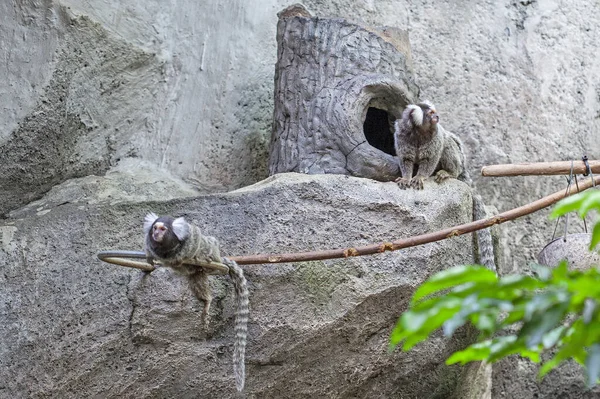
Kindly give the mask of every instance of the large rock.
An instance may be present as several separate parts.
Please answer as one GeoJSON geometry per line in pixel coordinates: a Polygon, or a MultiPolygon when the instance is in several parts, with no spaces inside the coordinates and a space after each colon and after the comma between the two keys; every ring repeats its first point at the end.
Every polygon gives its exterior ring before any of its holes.
{"type": "MultiPolygon", "coordinates": [[[[32,201],[57,184],[72,177],[102,174],[123,157],[137,157],[165,168],[203,192],[218,192],[254,183],[268,174],[266,158],[272,120],[277,12],[290,3],[282,0],[204,2],[180,0],[175,7],[165,7],[163,0],[108,0],[94,3],[87,0],[38,0],[0,3],[0,76],[7,77],[0,81],[0,215],[32,201]]],[[[469,150],[469,166],[485,201],[504,211],[565,187],[563,178],[477,178],[477,170],[483,164],[579,158],[584,153],[600,159],[600,141],[596,139],[600,124],[600,76],[597,72],[600,3],[592,0],[536,0],[483,2],[414,2],[406,0],[357,1],[353,0],[305,0],[305,4],[315,16],[343,18],[368,26],[390,25],[409,32],[415,76],[423,97],[436,103],[445,127],[461,136],[469,150]]],[[[522,271],[551,237],[555,225],[547,220],[545,212],[540,212],[505,226],[500,239],[507,261],[500,267],[503,274],[522,271]]],[[[557,397],[563,389],[583,386],[559,375],[550,388],[549,382],[520,384],[519,397],[557,397]]],[[[535,373],[524,373],[521,361],[496,372],[497,385],[534,380],[535,373]]],[[[571,218],[572,233],[583,230],[571,218]]],[[[580,376],[579,368],[568,375],[580,376]]],[[[10,237],[12,229],[8,229],[3,238],[10,237]]]]}
{"type": "MultiPolygon", "coordinates": [[[[0,164],[0,208],[12,209],[42,195],[54,184],[74,176],[103,173],[121,157],[136,156],[164,167],[180,178],[195,184],[202,192],[221,192],[253,183],[267,176],[267,156],[273,113],[277,12],[291,3],[283,0],[241,2],[228,0],[218,3],[181,0],[176,7],[165,7],[163,0],[109,0],[93,3],[87,0],[41,0],[0,4],[1,74],[8,78],[0,82],[3,110],[0,114],[0,159],[9,160],[0,164]],[[68,139],[80,142],[75,151],[58,153],[51,144],[58,130],[68,139]],[[30,191],[18,188],[24,183],[30,191]]],[[[483,164],[579,158],[584,153],[600,159],[600,142],[594,134],[600,129],[600,75],[596,73],[600,30],[597,20],[600,4],[592,0],[539,1],[453,2],[411,2],[407,0],[358,1],[354,0],[307,0],[303,2],[315,17],[343,18],[367,26],[392,26],[409,32],[414,73],[423,98],[431,99],[437,106],[444,126],[462,137],[469,150],[469,166],[485,201],[503,211],[565,187],[563,178],[477,178],[477,171],[483,164]]],[[[501,241],[508,257],[503,272],[515,272],[530,261],[551,237],[554,226],[541,212],[505,227],[501,241]]]]}
{"type": "MultiPolygon", "coordinates": [[[[142,249],[141,222],[146,211],[182,215],[219,238],[226,254],[276,253],[362,245],[423,233],[465,222],[471,219],[471,195],[467,186],[457,181],[427,185],[425,191],[402,191],[394,184],[334,175],[283,174],[231,193],[151,203],[95,203],[89,199],[57,206],[46,212],[1,222],[0,273],[3,344],[0,348],[2,392],[5,397],[234,397],[231,358],[233,327],[232,287],[228,279],[216,277],[211,280],[216,299],[212,309],[213,322],[207,332],[200,329],[201,304],[192,296],[184,279],[163,268],[150,274],[100,262],[95,253],[108,249],[142,249]]],[[[467,235],[431,244],[376,256],[287,264],[251,265],[244,267],[250,283],[251,306],[250,337],[247,356],[247,390],[250,397],[451,397],[466,368],[444,366],[443,359],[469,342],[464,332],[451,341],[437,336],[408,353],[387,353],[388,336],[393,325],[418,284],[433,273],[454,265],[471,261],[472,239],[467,235]]]]}

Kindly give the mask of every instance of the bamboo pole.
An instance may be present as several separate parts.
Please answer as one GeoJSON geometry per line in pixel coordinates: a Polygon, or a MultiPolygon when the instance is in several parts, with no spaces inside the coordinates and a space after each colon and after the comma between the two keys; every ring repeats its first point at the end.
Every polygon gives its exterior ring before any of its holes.
{"type": "Polygon", "coordinates": [[[578,188],[572,185],[569,194],[565,189],[528,204],[499,214],[487,219],[483,219],[434,232],[388,242],[357,247],[296,253],[264,254],[228,257],[241,265],[297,262],[340,258],[368,255],[397,250],[433,242],[469,233],[524,216],[540,210],[553,204],[565,197],[587,189],[593,186],[594,182],[590,178],[579,182],[578,188]]]}
{"type": "MultiPolygon", "coordinates": [[[[530,163],[504,164],[483,166],[481,172],[482,176],[498,177],[503,176],[517,176],[540,175],[569,175],[571,172],[571,165],[573,165],[573,174],[586,174],[586,168],[583,161],[579,160],[573,162],[569,161],[550,162],[530,163]]],[[[588,162],[592,173],[596,173],[600,174],[600,160],[589,160],[588,162]]]]}

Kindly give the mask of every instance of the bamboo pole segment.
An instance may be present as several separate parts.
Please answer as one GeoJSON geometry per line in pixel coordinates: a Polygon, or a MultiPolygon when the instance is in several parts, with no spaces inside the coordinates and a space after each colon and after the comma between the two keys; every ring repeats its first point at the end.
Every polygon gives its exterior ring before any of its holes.
{"type": "MultiPolygon", "coordinates": [[[[503,176],[517,176],[540,175],[570,175],[572,164],[574,174],[586,174],[586,169],[585,164],[582,160],[572,161],[568,161],[529,163],[505,164],[483,166],[481,172],[482,176],[498,177],[503,176]]],[[[588,163],[593,174],[600,173],[600,160],[589,160],[588,163]]]]}
{"type": "Polygon", "coordinates": [[[568,195],[565,190],[559,191],[528,204],[496,215],[487,219],[483,219],[433,232],[389,242],[368,245],[360,247],[353,247],[340,249],[324,250],[296,253],[270,254],[264,254],[228,257],[241,265],[297,262],[341,258],[356,256],[369,255],[411,247],[433,242],[469,233],[524,216],[540,210],[553,204],[565,197],[587,189],[593,186],[593,182],[590,178],[580,182],[578,187],[572,186],[568,195]]]}

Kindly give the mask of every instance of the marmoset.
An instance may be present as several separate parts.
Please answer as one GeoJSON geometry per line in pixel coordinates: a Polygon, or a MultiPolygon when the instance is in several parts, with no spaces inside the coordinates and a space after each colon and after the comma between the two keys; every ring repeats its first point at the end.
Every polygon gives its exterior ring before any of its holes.
{"type": "Polygon", "coordinates": [[[233,364],[237,390],[242,391],[245,381],[245,350],[247,338],[247,326],[249,311],[249,304],[247,283],[242,269],[233,261],[227,258],[221,258],[219,244],[216,238],[203,235],[199,228],[188,223],[182,217],[175,219],[168,216],[159,217],[153,213],[149,213],[144,220],[145,248],[148,262],[152,264],[157,260],[181,274],[187,276],[192,290],[197,298],[205,303],[202,316],[204,326],[208,324],[209,312],[212,296],[208,279],[208,272],[204,267],[185,263],[189,261],[205,263],[216,262],[225,264],[229,269],[229,274],[233,282],[236,294],[235,331],[236,335],[234,345],[233,364]]]}
{"type": "MultiPolygon", "coordinates": [[[[402,118],[395,121],[395,146],[400,168],[402,175],[396,181],[401,188],[408,188],[423,189],[423,180],[435,175],[434,180],[439,183],[448,178],[456,178],[465,182],[472,187],[472,181],[465,167],[465,156],[462,142],[459,137],[444,129],[439,123],[439,116],[434,105],[430,102],[426,101],[421,103],[408,105],[403,112],[402,118]]],[[[477,232],[480,262],[491,270],[496,271],[491,233],[488,228],[477,232]]],[[[473,193],[473,214],[475,221],[486,217],[485,208],[481,196],[473,193]]]]}

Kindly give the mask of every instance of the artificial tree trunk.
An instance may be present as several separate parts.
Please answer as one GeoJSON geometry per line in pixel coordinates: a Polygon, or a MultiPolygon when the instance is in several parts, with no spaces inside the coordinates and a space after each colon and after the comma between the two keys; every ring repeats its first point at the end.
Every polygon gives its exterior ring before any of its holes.
{"type": "Polygon", "coordinates": [[[367,28],[343,20],[312,17],[304,7],[295,5],[280,12],[277,30],[278,54],[275,76],[274,118],[269,160],[270,174],[286,172],[319,173],[334,173],[366,177],[383,181],[392,180],[400,174],[393,144],[393,123],[406,105],[417,99],[419,89],[414,82],[407,32],[392,28],[367,28]]]}

